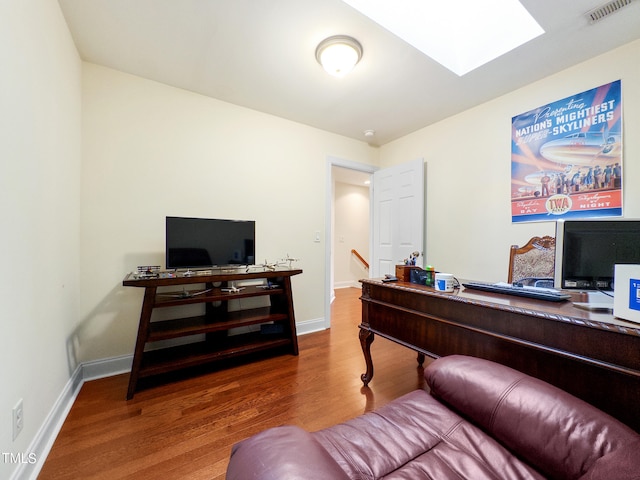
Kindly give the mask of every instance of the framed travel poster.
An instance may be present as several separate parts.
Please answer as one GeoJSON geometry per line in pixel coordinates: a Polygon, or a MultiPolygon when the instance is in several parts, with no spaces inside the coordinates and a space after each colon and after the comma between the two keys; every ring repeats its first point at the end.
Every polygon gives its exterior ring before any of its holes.
{"type": "Polygon", "coordinates": [[[511,197],[512,222],[541,221],[551,221],[561,218],[622,216],[622,120],[621,81],[619,80],[537,108],[512,118],[512,164],[511,197]]]}

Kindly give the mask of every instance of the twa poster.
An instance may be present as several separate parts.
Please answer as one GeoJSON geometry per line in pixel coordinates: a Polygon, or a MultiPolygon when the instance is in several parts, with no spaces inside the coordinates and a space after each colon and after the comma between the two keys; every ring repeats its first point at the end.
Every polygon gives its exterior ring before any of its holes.
{"type": "Polygon", "coordinates": [[[513,117],[512,122],[512,171],[511,196],[512,222],[541,221],[552,221],[561,218],[622,216],[622,122],[621,81],[619,80],[566,98],[513,117]]]}

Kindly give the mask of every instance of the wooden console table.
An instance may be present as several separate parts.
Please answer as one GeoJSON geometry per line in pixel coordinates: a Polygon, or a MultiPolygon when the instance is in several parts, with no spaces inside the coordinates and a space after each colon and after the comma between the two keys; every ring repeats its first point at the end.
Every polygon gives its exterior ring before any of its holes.
{"type": "Polygon", "coordinates": [[[280,269],[263,271],[213,270],[205,275],[195,272],[192,276],[181,273],[165,274],[156,278],[138,278],[132,273],[123,280],[123,286],[141,287],[145,290],[127,395],[127,400],[133,397],[139,379],[180,369],[264,350],[283,349],[294,355],[298,355],[298,349],[291,283],[291,276],[301,274],[303,270],[280,269]],[[153,309],[182,306],[206,302],[205,314],[193,317],[158,321],[151,321],[153,309]],[[269,296],[270,306],[244,310],[228,311],[229,300],[269,296]],[[204,334],[204,339],[194,343],[166,348],[149,350],[144,349],[154,342],[199,334],[204,334]],[[263,285],[248,285],[236,291],[224,291],[235,281],[266,279],[270,284],[269,289],[263,285]],[[259,325],[261,330],[228,336],[229,329],[259,325]],[[185,290],[185,285],[204,284],[204,290],[185,290]],[[173,287],[172,291],[157,291],[161,287],[173,287]]]}
{"type": "Polygon", "coordinates": [[[372,380],[374,372],[370,348],[376,334],[417,351],[419,363],[423,362],[425,355],[435,358],[452,354],[477,356],[504,364],[555,385],[592,404],[640,431],[640,325],[614,318],[611,314],[592,313],[573,306],[571,302],[558,303],[462,289],[449,293],[438,292],[429,287],[404,282],[384,283],[380,280],[366,279],[362,281],[362,321],[359,334],[367,369],[361,378],[366,386],[372,380]]]}

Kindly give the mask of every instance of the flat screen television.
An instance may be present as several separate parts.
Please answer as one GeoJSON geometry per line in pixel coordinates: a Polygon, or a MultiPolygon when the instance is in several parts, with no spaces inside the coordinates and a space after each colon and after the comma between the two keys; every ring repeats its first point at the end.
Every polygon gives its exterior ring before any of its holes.
{"type": "Polygon", "coordinates": [[[556,242],[554,288],[613,291],[614,287],[614,265],[619,264],[640,264],[640,220],[625,219],[607,220],[559,220],[556,225],[556,242]]]}
{"type": "Polygon", "coordinates": [[[215,266],[242,265],[251,265],[255,263],[255,221],[200,218],[176,217],[166,216],[166,268],[170,269],[193,268],[203,268],[215,266]]]}

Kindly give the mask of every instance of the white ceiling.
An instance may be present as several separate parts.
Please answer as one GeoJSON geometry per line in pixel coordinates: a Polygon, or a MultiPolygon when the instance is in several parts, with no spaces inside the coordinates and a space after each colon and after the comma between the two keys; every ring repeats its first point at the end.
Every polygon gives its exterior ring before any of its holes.
{"type": "Polygon", "coordinates": [[[59,0],[62,9],[80,54],[84,60],[360,140],[366,141],[363,131],[376,130],[371,144],[381,145],[631,41],[640,38],[640,1],[636,0],[609,17],[591,26],[583,14],[603,4],[603,0],[520,0],[546,31],[543,35],[462,77],[457,76],[357,12],[340,0],[59,0]],[[363,58],[350,75],[341,79],[327,75],[315,60],[315,47],[324,38],[339,34],[351,35],[360,41],[364,50],[363,58]]]}

